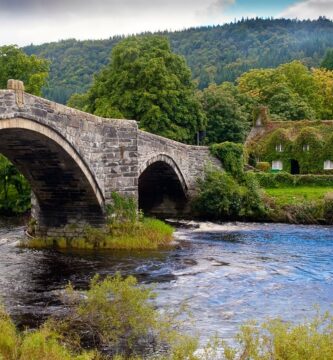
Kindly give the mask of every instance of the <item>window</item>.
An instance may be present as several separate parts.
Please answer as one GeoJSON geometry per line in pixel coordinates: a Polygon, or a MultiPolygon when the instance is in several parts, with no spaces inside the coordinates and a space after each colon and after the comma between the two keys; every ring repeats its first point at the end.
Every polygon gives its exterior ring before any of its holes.
{"type": "Polygon", "coordinates": [[[310,150],[310,146],[308,144],[304,144],[303,146],[303,150],[304,152],[308,152],[310,150]]]}
{"type": "Polygon", "coordinates": [[[324,170],[333,170],[333,161],[329,160],[326,160],[324,163],[324,170]]]}
{"type": "Polygon", "coordinates": [[[272,170],[281,170],[283,169],[283,165],[282,161],[278,160],[274,161],[272,163],[272,170]]]}
{"type": "Polygon", "coordinates": [[[275,145],[277,146],[275,147],[277,152],[283,152],[283,148],[282,144],[277,144],[279,145],[275,145]]]}

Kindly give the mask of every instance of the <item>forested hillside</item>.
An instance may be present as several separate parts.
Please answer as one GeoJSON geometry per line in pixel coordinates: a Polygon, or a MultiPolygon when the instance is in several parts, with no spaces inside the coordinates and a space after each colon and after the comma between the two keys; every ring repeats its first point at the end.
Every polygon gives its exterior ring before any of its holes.
{"type": "MultiPolygon", "coordinates": [[[[205,88],[210,83],[214,82],[233,81],[243,73],[252,68],[261,68],[274,67],[295,59],[302,60],[307,66],[319,66],[327,48],[333,47],[333,22],[323,17],[315,21],[301,21],[281,19],[262,19],[244,20],[234,23],[221,26],[195,28],[176,32],[163,32],[165,36],[169,37],[173,49],[176,53],[184,55],[200,88],[205,88]]],[[[91,83],[94,74],[104,65],[108,63],[111,50],[123,37],[114,37],[106,40],[90,40],[84,41],[68,40],[36,46],[32,45],[24,48],[29,55],[34,54],[45,57],[51,61],[51,70],[48,85],[44,90],[44,96],[59,102],[66,102],[72,93],[86,91],[91,83]]]]}

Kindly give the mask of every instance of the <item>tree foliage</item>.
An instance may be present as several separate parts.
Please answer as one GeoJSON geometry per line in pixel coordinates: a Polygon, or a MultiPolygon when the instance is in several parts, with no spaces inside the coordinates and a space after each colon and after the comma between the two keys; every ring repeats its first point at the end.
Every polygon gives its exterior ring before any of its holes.
{"type": "Polygon", "coordinates": [[[31,192],[30,187],[28,183],[24,177],[18,171],[13,164],[9,162],[6,158],[0,155],[0,213],[6,214],[6,215],[23,213],[27,211],[30,207],[30,198],[31,192]]]}
{"type": "Polygon", "coordinates": [[[39,58],[35,55],[28,56],[20,49],[15,46],[9,45],[11,46],[4,46],[0,47],[0,88],[7,88],[7,79],[16,79],[24,82],[26,91],[35,95],[41,95],[41,90],[45,82],[48,75],[49,63],[44,59],[39,58]]]}
{"type": "MultiPolygon", "coordinates": [[[[191,73],[183,57],[172,53],[169,42],[165,37],[155,36],[146,37],[131,37],[122,41],[113,49],[110,63],[96,77],[93,85],[87,95],[87,102],[83,109],[97,115],[108,117],[123,117],[138,120],[142,129],[173,139],[190,143],[194,141],[196,132],[204,128],[205,118],[199,102],[195,96],[194,87],[191,80],[191,73]]],[[[70,103],[78,103],[77,95],[70,103]]]]}
{"type": "Polygon", "coordinates": [[[264,69],[252,70],[244,74],[237,80],[239,91],[251,97],[261,104],[269,107],[271,115],[276,118],[292,120],[311,119],[320,117],[320,109],[319,105],[320,101],[318,87],[311,71],[305,65],[298,61],[282,65],[274,69],[264,69]]]}
{"type": "Polygon", "coordinates": [[[327,50],[325,56],[320,65],[321,68],[324,68],[328,70],[333,70],[333,49],[331,48],[327,50]]]}
{"type": "Polygon", "coordinates": [[[220,85],[212,84],[198,94],[200,100],[207,117],[207,137],[206,141],[209,143],[220,143],[225,141],[238,142],[243,142],[249,128],[250,124],[252,109],[253,105],[255,102],[250,96],[241,94],[235,86],[231,83],[226,82],[220,85]]]}
{"type": "MultiPolygon", "coordinates": [[[[243,73],[255,68],[273,68],[279,65],[296,59],[300,60],[310,67],[319,67],[327,48],[333,47],[333,23],[324,18],[312,21],[308,20],[301,21],[285,19],[258,19],[242,20],[234,23],[217,26],[202,27],[173,32],[163,32],[162,34],[170,39],[172,49],[175,53],[185,56],[186,60],[192,71],[193,78],[201,89],[205,88],[211,83],[219,84],[225,81],[233,81],[243,73]]],[[[86,91],[92,83],[94,74],[107,64],[111,51],[118,42],[123,39],[119,35],[105,40],[93,40],[77,41],[73,39],[39,45],[31,45],[24,48],[27,54],[34,54],[51,60],[50,77],[48,85],[44,90],[44,95],[58,102],[65,103],[72,93],[86,91]]]]}

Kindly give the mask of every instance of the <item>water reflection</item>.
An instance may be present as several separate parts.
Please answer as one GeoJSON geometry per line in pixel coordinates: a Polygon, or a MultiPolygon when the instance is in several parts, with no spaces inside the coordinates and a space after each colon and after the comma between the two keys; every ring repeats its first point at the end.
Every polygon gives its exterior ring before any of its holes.
{"type": "MultiPolygon", "coordinates": [[[[33,325],[39,322],[50,313],[63,311],[60,293],[69,281],[81,288],[86,288],[89,280],[96,272],[105,275],[119,271],[123,274],[134,274],[142,283],[156,283],[158,307],[170,306],[177,308],[186,300],[195,322],[195,327],[205,337],[217,332],[222,336],[228,338],[235,333],[240,323],[253,318],[263,320],[268,317],[281,316],[286,319],[297,320],[314,312],[313,305],[318,304],[323,310],[330,309],[333,297],[333,241],[332,228],[327,227],[260,224],[227,224],[221,225],[202,223],[199,229],[181,229],[176,233],[182,247],[169,251],[128,252],[116,251],[101,252],[87,251],[62,252],[51,250],[33,250],[21,249],[14,246],[23,235],[23,228],[3,225],[0,231],[0,293],[16,321],[22,325],[33,325]]],[[[193,324],[189,322],[187,330],[193,331],[193,324]]]]}

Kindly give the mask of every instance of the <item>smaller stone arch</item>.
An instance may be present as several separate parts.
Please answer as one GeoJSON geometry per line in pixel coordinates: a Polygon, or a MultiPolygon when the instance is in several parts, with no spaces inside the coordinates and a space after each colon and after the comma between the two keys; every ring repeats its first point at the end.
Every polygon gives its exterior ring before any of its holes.
{"type": "Polygon", "coordinates": [[[138,192],[139,196],[139,208],[143,210],[144,212],[158,216],[175,216],[183,214],[187,211],[188,197],[188,186],[185,178],[178,165],[174,159],[168,155],[162,153],[152,157],[143,163],[139,170],[138,192]]]}
{"type": "Polygon", "coordinates": [[[162,153],[152,157],[141,165],[139,171],[139,178],[143,172],[151,165],[157,162],[163,162],[169,165],[175,172],[176,173],[179,180],[182,185],[185,194],[187,195],[188,188],[188,184],[179,167],[175,160],[170,156],[166,154],[162,153]]]}

